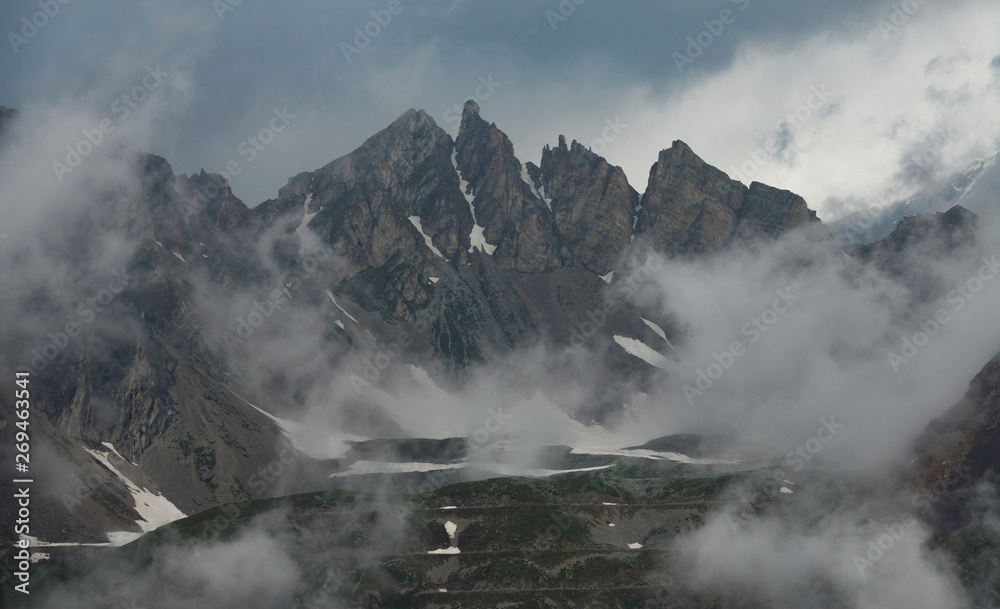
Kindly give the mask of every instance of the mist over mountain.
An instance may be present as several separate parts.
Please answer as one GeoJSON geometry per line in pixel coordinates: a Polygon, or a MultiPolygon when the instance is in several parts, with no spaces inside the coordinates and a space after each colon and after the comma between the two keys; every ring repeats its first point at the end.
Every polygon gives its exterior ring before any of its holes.
{"type": "Polygon", "coordinates": [[[363,7],[152,4],[5,8],[12,54],[0,58],[0,187],[0,542],[0,606],[40,608],[417,607],[982,608],[1000,605],[1000,222],[998,218],[1000,51],[987,31],[999,8],[977,0],[950,5],[849,3],[832,12],[822,3],[766,5],[734,0],[716,5],[610,7],[591,3],[386,2],[363,7]]]}
{"type": "MultiPolygon", "coordinates": [[[[623,492],[639,466],[694,480],[721,478],[694,497],[698,525],[657,538],[655,511],[628,525],[640,547],[678,557],[658,567],[623,564],[648,586],[665,577],[671,594],[695,598],[749,588],[760,603],[870,601],[916,577],[937,606],[958,606],[990,581],[987,571],[964,593],[958,574],[923,552],[924,543],[992,522],[979,497],[994,479],[988,435],[971,448],[948,448],[960,437],[978,438],[994,425],[979,379],[957,410],[948,410],[998,348],[995,333],[986,332],[997,309],[995,225],[958,206],[943,214],[906,218],[881,242],[844,249],[799,196],[765,185],[734,182],[678,140],[659,153],[641,197],[617,167],[575,141],[544,148],[540,167],[519,161],[507,136],[470,99],[456,140],[424,112],[411,110],[346,156],[291,178],[275,198],[248,208],[217,174],[176,175],[166,159],[119,148],[94,157],[73,176],[74,207],[66,209],[57,190],[22,217],[38,231],[8,235],[3,265],[13,288],[3,300],[4,315],[23,323],[4,326],[4,365],[32,374],[36,476],[47,478],[31,531],[50,603],[64,603],[118,568],[90,566],[92,544],[117,546],[178,518],[223,510],[222,538],[190,527],[141,543],[150,566],[127,576],[140,599],[170,580],[207,577],[172,564],[178,552],[216,552],[223,565],[263,551],[286,556],[288,572],[266,594],[280,607],[316,583],[303,564],[326,553],[273,528],[300,508],[259,501],[306,492],[418,493],[414,499],[498,476],[603,476],[595,491],[607,505],[670,501],[623,492]],[[912,484],[921,489],[940,477],[951,494],[913,524],[890,577],[866,583],[864,541],[912,484]],[[793,568],[769,559],[773,572],[739,569],[756,553],[787,544],[802,548],[793,568]],[[939,451],[968,455],[958,473],[933,473],[939,451]],[[717,438],[702,451],[683,438],[717,438]],[[242,523],[247,509],[270,515],[242,523]],[[817,589],[800,586],[817,578],[830,583],[817,589]]],[[[13,191],[32,188],[19,160],[32,157],[30,123],[4,139],[3,171],[13,191]]],[[[373,505],[369,535],[420,548],[412,517],[387,521],[394,498],[373,505]]],[[[388,582],[376,586],[383,601],[406,591],[388,582]]],[[[428,565],[410,564],[411,577],[436,579],[428,565]]],[[[412,550],[378,544],[381,560],[412,550]]],[[[228,587],[224,566],[207,584],[228,587]]],[[[378,566],[378,560],[353,565],[357,574],[378,566]]],[[[170,605],[196,597],[166,593],[170,605]]]]}

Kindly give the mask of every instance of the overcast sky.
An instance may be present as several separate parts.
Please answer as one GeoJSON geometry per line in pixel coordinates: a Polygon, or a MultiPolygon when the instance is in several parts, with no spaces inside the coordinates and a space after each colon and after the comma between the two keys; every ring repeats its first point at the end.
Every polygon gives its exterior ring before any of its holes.
{"type": "MultiPolygon", "coordinates": [[[[1000,3],[988,0],[864,1],[767,0],[655,1],[508,0],[492,2],[458,0],[381,0],[266,2],[259,0],[186,0],[169,2],[70,1],[49,18],[36,0],[10,0],[0,10],[5,40],[0,56],[0,104],[40,113],[72,109],[81,130],[94,128],[103,117],[115,121],[115,137],[132,132],[127,142],[168,158],[176,172],[223,171],[234,160],[241,171],[231,179],[233,190],[251,206],[274,196],[290,176],[315,169],[350,151],[409,108],[423,108],[448,132],[457,133],[452,107],[478,95],[483,115],[510,135],[520,160],[539,162],[542,145],[556,143],[559,133],[590,145],[624,169],[640,193],[659,150],[682,138],[705,160],[743,181],[758,180],[798,192],[828,221],[848,209],[871,204],[911,162],[909,154],[924,151],[921,167],[941,176],[1000,149],[1000,3]],[[247,139],[270,125],[285,127],[251,159],[247,139]],[[127,117],[115,98],[140,87],[127,117]],[[159,65],[161,82],[146,94],[142,80],[159,65]],[[286,110],[285,121],[271,121],[275,110],[286,110]],[[947,141],[933,135],[939,129],[951,134],[947,141]],[[754,153],[771,138],[775,145],[754,153]],[[778,126],[783,116],[799,116],[778,126]]],[[[54,145],[53,160],[65,145],[54,145]]]]}

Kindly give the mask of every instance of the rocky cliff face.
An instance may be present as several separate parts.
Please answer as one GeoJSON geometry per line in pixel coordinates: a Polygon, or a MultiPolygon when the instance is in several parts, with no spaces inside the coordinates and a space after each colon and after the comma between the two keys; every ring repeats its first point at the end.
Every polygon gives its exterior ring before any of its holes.
{"type": "Polygon", "coordinates": [[[933,421],[916,444],[920,457],[916,465],[916,474],[912,477],[911,486],[927,503],[933,503],[939,534],[949,534],[972,523],[980,521],[988,512],[989,502],[982,502],[983,485],[990,485],[995,494],[995,485],[999,483],[1000,459],[997,449],[1000,444],[1000,354],[974,378],[965,397],[942,417],[933,421]]]}
{"type": "Polygon", "coordinates": [[[456,144],[458,169],[471,187],[477,223],[484,228],[484,234],[487,242],[496,246],[495,259],[501,267],[527,273],[536,273],[552,270],[563,265],[554,228],[552,213],[529,181],[526,169],[514,155],[513,144],[495,124],[489,124],[479,116],[479,105],[471,100],[465,104],[460,131],[456,144]]]}
{"type": "Polygon", "coordinates": [[[948,288],[942,285],[939,276],[929,261],[938,261],[970,252],[976,248],[976,237],[979,219],[976,215],[960,206],[956,206],[946,212],[905,217],[886,238],[872,244],[845,246],[845,252],[866,264],[870,264],[890,275],[904,280],[920,301],[943,297],[948,288]]]}
{"type": "Polygon", "coordinates": [[[671,147],[661,152],[658,161],[653,165],[636,224],[636,235],[646,237],[653,247],[675,255],[699,255],[718,250],[738,239],[748,239],[756,236],[775,237],[799,225],[817,221],[816,215],[799,196],[755,182],[748,188],[702,160],[683,142],[675,141],[671,147]]]}
{"type": "Polygon", "coordinates": [[[564,248],[564,259],[575,261],[587,269],[600,275],[606,274],[614,269],[620,255],[630,244],[639,195],[629,184],[622,168],[612,166],[604,159],[575,141],[567,148],[565,137],[560,137],[558,148],[544,148],[537,180],[538,188],[551,203],[557,232],[564,248]]]}

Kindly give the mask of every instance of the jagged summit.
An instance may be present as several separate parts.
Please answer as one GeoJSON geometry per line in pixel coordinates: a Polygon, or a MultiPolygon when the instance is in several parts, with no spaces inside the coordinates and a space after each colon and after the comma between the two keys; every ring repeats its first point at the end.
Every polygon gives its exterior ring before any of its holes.
{"type": "Polygon", "coordinates": [[[463,108],[463,112],[462,114],[463,118],[467,115],[474,115],[478,116],[480,112],[480,106],[475,100],[470,99],[465,102],[463,108]]]}
{"type": "Polygon", "coordinates": [[[577,267],[602,276],[614,270],[621,255],[638,236],[656,250],[672,255],[696,255],[718,250],[738,240],[774,237],[817,217],[796,194],[755,183],[746,188],[700,158],[680,139],[658,155],[642,200],[621,169],[581,144],[560,134],[557,147],[544,146],[540,166],[518,160],[511,140],[496,124],[485,121],[475,100],[466,101],[457,138],[453,139],[425,111],[410,109],[355,150],[315,171],[298,174],[282,188],[277,199],[259,205],[258,217],[269,222],[288,214],[302,219],[319,243],[329,246],[346,261],[343,282],[356,287],[361,298],[392,319],[404,319],[431,301],[436,289],[427,278],[442,276],[441,265],[457,270],[484,255],[499,269],[530,274],[548,273],[577,267]],[[378,299],[361,297],[361,285],[373,286],[378,299]]]}
{"type": "Polygon", "coordinates": [[[642,198],[635,230],[636,234],[647,236],[655,246],[672,254],[701,254],[716,250],[737,240],[763,236],[774,237],[800,225],[818,221],[816,214],[799,195],[755,182],[747,187],[704,161],[684,142],[676,139],[671,147],[660,152],[658,160],[651,169],[647,186],[642,198]]]}

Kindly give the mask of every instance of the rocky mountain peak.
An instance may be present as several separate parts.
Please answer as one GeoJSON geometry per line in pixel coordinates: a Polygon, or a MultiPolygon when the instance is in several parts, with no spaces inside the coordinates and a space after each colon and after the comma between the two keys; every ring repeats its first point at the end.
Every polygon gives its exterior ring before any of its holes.
{"type": "Polygon", "coordinates": [[[602,275],[612,271],[619,255],[630,243],[635,212],[639,202],[639,194],[629,185],[623,169],[610,165],[607,161],[574,140],[569,148],[564,137],[560,135],[558,148],[546,147],[543,151],[539,174],[540,190],[553,211],[557,231],[562,241],[564,258],[577,261],[587,269],[602,275]]]}
{"type": "Polygon", "coordinates": [[[684,142],[676,140],[671,147],[660,152],[658,160],[651,169],[646,190],[642,198],[635,233],[646,237],[659,248],[673,255],[686,254],[695,255],[717,250],[736,240],[762,236],[775,237],[799,225],[817,220],[816,215],[798,195],[757,183],[752,184],[749,188],[703,160],[684,142]]]}
{"type": "Polygon", "coordinates": [[[489,124],[478,115],[478,104],[470,100],[466,106],[456,144],[458,169],[471,186],[475,197],[472,204],[478,225],[483,227],[486,241],[496,247],[494,255],[496,262],[502,267],[529,273],[543,272],[563,266],[551,211],[531,182],[526,167],[515,157],[512,141],[494,124],[489,124]]]}

